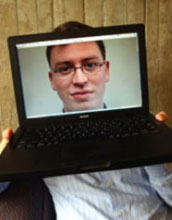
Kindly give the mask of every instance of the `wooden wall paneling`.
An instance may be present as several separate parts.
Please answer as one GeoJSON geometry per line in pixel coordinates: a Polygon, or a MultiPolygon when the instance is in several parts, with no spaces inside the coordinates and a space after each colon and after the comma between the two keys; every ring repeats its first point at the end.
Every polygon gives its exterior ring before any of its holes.
{"type": "Polygon", "coordinates": [[[78,21],[83,22],[84,20],[84,1],[82,0],[70,0],[70,4],[68,0],[53,0],[53,23],[54,27],[58,26],[58,25],[68,21],[78,21]]]}
{"type": "Polygon", "coordinates": [[[158,107],[157,105],[158,110],[163,110],[167,112],[169,116],[169,120],[167,122],[172,128],[172,1],[163,0],[159,0],[160,4],[159,5],[159,61],[159,74],[157,75],[158,93],[157,91],[158,101],[158,107]]]}
{"type": "Polygon", "coordinates": [[[156,0],[152,1],[146,0],[146,15],[145,19],[146,37],[147,59],[148,72],[149,92],[149,97],[150,109],[153,114],[157,113],[157,108],[158,98],[157,94],[158,88],[157,80],[157,76],[159,73],[158,55],[159,53],[158,43],[159,39],[159,0],[156,0]]]}
{"type": "Polygon", "coordinates": [[[127,23],[145,23],[145,0],[126,0],[127,10],[127,23]]]}
{"type": "Polygon", "coordinates": [[[85,23],[92,26],[103,26],[103,5],[104,1],[102,0],[97,1],[93,0],[84,0],[84,16],[85,14],[84,21],[85,23]]]}
{"type": "Polygon", "coordinates": [[[19,34],[26,34],[37,33],[38,31],[37,15],[36,6],[36,0],[28,0],[30,1],[24,0],[16,0],[17,14],[18,24],[18,28],[19,34]]]}
{"type": "Polygon", "coordinates": [[[15,0],[1,0],[0,3],[0,31],[1,35],[0,40],[0,90],[0,140],[1,138],[1,132],[7,127],[11,127],[15,129],[17,125],[17,120],[15,104],[13,88],[11,76],[11,72],[9,58],[8,50],[7,39],[8,36],[17,34],[17,28],[16,9],[15,0]]]}
{"type": "MultiPolygon", "coordinates": [[[[165,14],[163,13],[167,13],[167,9],[168,5],[164,8],[164,3],[160,5],[160,4],[159,0],[152,1],[146,0],[146,39],[147,49],[148,71],[149,88],[150,100],[150,108],[151,110],[155,115],[158,111],[165,110],[162,103],[162,105],[160,105],[160,98],[166,85],[166,81],[163,80],[161,66],[160,66],[163,61],[161,59],[162,54],[164,50],[170,51],[167,49],[169,48],[165,48],[166,42],[164,31],[167,32],[168,28],[167,29],[166,24],[167,21],[161,21],[165,14]],[[165,28],[163,24],[160,23],[165,23],[165,28]],[[163,38],[161,41],[161,37],[163,38]],[[163,27],[160,26],[163,25],[163,27]]],[[[172,163],[168,163],[166,167],[172,171],[172,163]]],[[[169,101],[167,100],[167,106],[165,106],[167,110],[171,111],[168,105],[169,101]]],[[[168,38],[172,41],[172,37],[168,38]]],[[[171,92],[167,90],[172,96],[171,92]]],[[[164,71],[164,67],[163,65],[163,69],[164,71]]],[[[169,19],[168,17],[167,20],[169,19]]],[[[172,67],[171,70],[172,72],[172,67]]]]}
{"type": "Polygon", "coordinates": [[[52,30],[53,26],[53,22],[52,11],[53,13],[52,6],[53,0],[36,0],[36,8],[37,24],[38,32],[48,32],[52,30]]]}
{"type": "Polygon", "coordinates": [[[83,22],[84,20],[84,6],[83,2],[85,1],[82,0],[70,0],[70,5],[68,1],[64,1],[65,11],[65,21],[69,21],[73,20],[83,22]]]}
{"type": "MultiPolygon", "coordinates": [[[[159,42],[159,73],[157,76],[158,92],[157,91],[158,100],[158,104],[157,109],[159,110],[163,110],[167,112],[169,116],[169,120],[167,122],[172,128],[172,24],[172,1],[167,1],[159,0],[159,42]]],[[[172,172],[172,162],[170,165],[170,163],[166,165],[172,172]]]]}
{"type": "Polygon", "coordinates": [[[65,21],[65,13],[64,0],[53,0],[52,8],[53,12],[52,11],[53,23],[53,28],[57,26],[65,21]]]}
{"type": "Polygon", "coordinates": [[[126,11],[127,13],[126,2],[127,0],[109,0],[105,0],[104,3],[104,25],[107,26],[116,25],[125,24],[126,22],[126,11]]]}

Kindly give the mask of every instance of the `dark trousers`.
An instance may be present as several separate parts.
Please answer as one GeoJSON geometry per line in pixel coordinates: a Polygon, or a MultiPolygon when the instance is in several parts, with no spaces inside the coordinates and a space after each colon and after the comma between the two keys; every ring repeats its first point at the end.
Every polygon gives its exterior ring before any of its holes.
{"type": "Polygon", "coordinates": [[[0,194],[0,219],[3,220],[52,220],[56,219],[53,202],[52,203],[52,198],[45,184],[41,179],[36,178],[34,179],[25,180],[21,181],[18,181],[11,183],[7,190],[0,194]]]}

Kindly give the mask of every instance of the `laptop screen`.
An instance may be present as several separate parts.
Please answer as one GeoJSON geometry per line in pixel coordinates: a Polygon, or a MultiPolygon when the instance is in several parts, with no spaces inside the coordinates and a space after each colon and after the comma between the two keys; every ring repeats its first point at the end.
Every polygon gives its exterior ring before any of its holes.
{"type": "MultiPolygon", "coordinates": [[[[131,33],[125,33],[97,36],[77,38],[67,39],[62,39],[41,41],[20,43],[16,45],[18,55],[21,81],[24,100],[25,115],[27,119],[56,116],[65,114],[69,115],[84,112],[90,112],[114,110],[127,109],[141,107],[142,105],[141,83],[140,74],[140,65],[138,39],[138,34],[135,32],[131,33]],[[59,79],[60,87],[58,84],[54,90],[49,75],[51,71],[46,55],[47,46],[52,46],[57,48],[57,53],[60,54],[57,47],[63,48],[77,46],[84,44],[96,43],[98,41],[102,41],[104,45],[106,55],[105,62],[102,66],[98,66],[99,70],[98,74],[100,79],[100,72],[102,68],[108,68],[108,79],[104,79],[103,86],[99,86],[102,82],[98,79],[99,81],[95,82],[96,76],[92,73],[82,73],[76,68],[81,65],[73,65],[75,68],[71,78],[71,73],[64,76],[60,76],[55,72],[51,73],[52,77],[56,77],[56,85],[59,79]],[[73,86],[71,85],[66,86],[68,81],[72,85],[74,77],[77,78],[82,78],[86,81],[83,87],[79,87],[80,85],[75,89],[69,88],[73,86]],[[101,99],[98,104],[88,105],[84,103],[90,101],[95,92],[99,93],[97,99],[101,99]],[[73,107],[74,104],[69,102],[77,102],[77,107],[73,107]],[[71,92],[76,93],[71,95],[71,92]],[[71,97],[66,97],[70,94],[71,97]]],[[[72,58],[67,58],[67,68],[71,68],[71,62],[73,62],[74,54],[72,58]]],[[[85,65],[95,65],[96,58],[90,61],[85,65]]],[[[66,62],[65,66],[60,64],[60,70],[66,68],[66,62]]],[[[82,55],[77,54],[77,56],[82,56],[82,60],[85,59],[83,50],[82,55]]],[[[98,64],[100,63],[98,59],[98,64]]]]}

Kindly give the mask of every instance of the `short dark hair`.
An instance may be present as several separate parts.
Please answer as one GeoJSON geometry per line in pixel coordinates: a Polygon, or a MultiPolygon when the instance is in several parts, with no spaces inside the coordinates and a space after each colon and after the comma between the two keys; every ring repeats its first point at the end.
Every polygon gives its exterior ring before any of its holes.
{"type": "MultiPolygon", "coordinates": [[[[56,27],[53,31],[53,33],[57,33],[65,31],[78,30],[89,30],[93,28],[93,27],[90,26],[76,21],[69,21],[71,22],[67,22],[60,25],[56,27]]],[[[105,60],[106,56],[105,47],[103,41],[95,41],[97,44],[99,48],[104,60],[105,60]]],[[[50,61],[51,51],[54,46],[48,46],[46,50],[47,59],[49,64],[50,67],[50,61]]]]}

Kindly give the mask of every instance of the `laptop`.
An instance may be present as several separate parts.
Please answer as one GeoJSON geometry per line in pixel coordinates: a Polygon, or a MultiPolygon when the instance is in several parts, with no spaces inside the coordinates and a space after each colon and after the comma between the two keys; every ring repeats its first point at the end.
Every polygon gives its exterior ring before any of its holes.
{"type": "Polygon", "coordinates": [[[149,111],[147,74],[145,40],[145,32],[143,23],[135,25],[128,25],[94,28],[88,31],[83,30],[67,31],[60,33],[48,33],[9,37],[8,41],[12,72],[19,123],[19,127],[13,136],[8,146],[4,151],[0,158],[0,181],[9,181],[36,176],[43,177],[119,169],[168,162],[172,161],[172,130],[163,123],[156,121],[149,111]],[[105,84],[103,100],[103,107],[96,109],[84,109],[69,111],[64,111],[64,105],[59,93],[53,90],[49,78],[50,68],[46,56],[46,50],[48,46],[67,45],[95,42],[102,41],[104,44],[106,52],[106,59],[109,63],[110,78],[105,84]]]}

